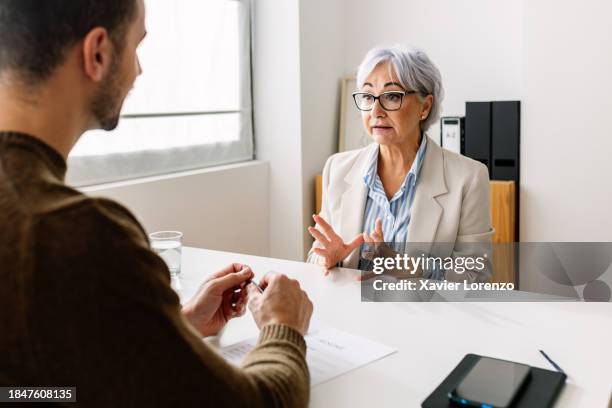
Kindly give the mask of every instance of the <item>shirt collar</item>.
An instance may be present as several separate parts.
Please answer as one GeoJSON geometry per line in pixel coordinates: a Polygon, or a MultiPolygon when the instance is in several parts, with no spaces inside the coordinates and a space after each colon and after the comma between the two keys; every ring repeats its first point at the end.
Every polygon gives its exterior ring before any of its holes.
{"type": "MultiPolygon", "coordinates": [[[[421,169],[427,146],[427,136],[423,135],[422,140],[414,160],[408,173],[401,187],[404,188],[410,178],[409,177],[412,173],[415,184],[421,169]]],[[[380,145],[378,145],[373,151],[371,157],[370,157],[368,166],[363,178],[365,185],[369,188],[373,188],[377,175],[377,167],[380,145]]]]}

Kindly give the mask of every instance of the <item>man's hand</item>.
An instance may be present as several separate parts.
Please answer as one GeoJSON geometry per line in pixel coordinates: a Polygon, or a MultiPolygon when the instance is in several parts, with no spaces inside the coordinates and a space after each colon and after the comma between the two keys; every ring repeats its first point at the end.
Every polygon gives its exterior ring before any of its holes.
{"type": "Polygon", "coordinates": [[[248,266],[235,263],[214,274],[202,284],[195,296],[183,307],[183,313],[192,325],[204,336],[216,335],[230,319],[244,314],[248,296],[246,288],[246,284],[254,275],[252,271],[248,266]]]}
{"type": "Polygon", "coordinates": [[[264,290],[262,294],[254,284],[247,285],[250,300],[249,307],[253,315],[255,322],[260,329],[269,324],[282,324],[292,327],[303,335],[307,333],[313,309],[313,305],[305,292],[301,289],[299,284],[296,280],[290,279],[284,275],[269,273],[260,281],[259,285],[264,290]]]}
{"type": "Polygon", "coordinates": [[[309,232],[322,246],[322,248],[314,248],[313,251],[322,258],[325,271],[325,275],[328,275],[331,269],[335,267],[338,263],[347,257],[353,250],[361,245],[364,241],[364,237],[360,234],[353,239],[350,243],[345,243],[342,239],[324,219],[318,215],[313,215],[314,221],[321,227],[322,231],[312,227],[307,228],[309,232]]]}

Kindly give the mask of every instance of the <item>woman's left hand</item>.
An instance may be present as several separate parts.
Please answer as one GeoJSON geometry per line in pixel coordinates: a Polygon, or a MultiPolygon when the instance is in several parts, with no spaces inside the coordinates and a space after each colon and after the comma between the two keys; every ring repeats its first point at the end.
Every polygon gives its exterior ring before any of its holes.
{"type": "Polygon", "coordinates": [[[375,222],[374,231],[369,234],[363,231],[362,235],[364,240],[364,258],[371,260],[378,257],[394,257],[395,252],[385,244],[384,234],[382,228],[382,220],[378,217],[375,222]]]}
{"type": "MultiPolygon", "coordinates": [[[[386,245],[382,228],[382,220],[377,217],[374,230],[371,234],[363,233],[364,240],[366,245],[366,250],[367,254],[365,257],[371,260],[377,257],[390,258],[395,258],[399,253],[386,245]]],[[[414,271],[404,270],[393,270],[387,271],[387,275],[402,279],[411,278],[417,278],[422,277],[423,273],[421,266],[419,265],[418,269],[414,271]]],[[[377,275],[371,272],[362,273],[361,280],[367,280],[377,275]]]]}
{"type": "Polygon", "coordinates": [[[377,249],[379,245],[385,242],[384,240],[384,236],[382,228],[382,220],[378,217],[375,222],[375,226],[374,231],[370,234],[363,232],[363,237],[366,244],[373,244],[377,249]]]}

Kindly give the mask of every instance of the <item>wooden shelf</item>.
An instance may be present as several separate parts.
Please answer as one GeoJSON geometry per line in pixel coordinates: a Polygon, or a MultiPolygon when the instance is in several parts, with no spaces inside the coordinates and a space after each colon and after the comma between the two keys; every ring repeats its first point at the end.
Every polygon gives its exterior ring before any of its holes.
{"type": "Polygon", "coordinates": [[[492,224],[496,231],[492,241],[495,243],[508,243],[516,241],[516,185],[514,181],[495,181],[490,181],[490,199],[492,224]]]}
{"type": "Polygon", "coordinates": [[[512,244],[516,241],[517,235],[516,210],[517,201],[516,196],[516,183],[513,181],[495,181],[490,181],[490,199],[492,226],[496,230],[492,239],[494,252],[493,253],[493,267],[492,282],[503,282],[516,284],[516,267],[515,246],[512,244]]]}

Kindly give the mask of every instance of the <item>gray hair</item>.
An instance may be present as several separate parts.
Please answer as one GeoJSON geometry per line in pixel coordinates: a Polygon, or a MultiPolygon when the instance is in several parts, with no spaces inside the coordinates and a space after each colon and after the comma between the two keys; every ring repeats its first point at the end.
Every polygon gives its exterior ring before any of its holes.
{"type": "Polygon", "coordinates": [[[401,85],[407,90],[414,90],[418,92],[418,97],[422,100],[428,95],[433,95],[433,103],[427,118],[420,122],[421,131],[425,131],[440,118],[441,104],[444,97],[444,91],[440,72],[424,51],[413,48],[405,48],[397,46],[375,48],[369,51],[358,68],[357,83],[358,88],[362,88],[366,79],[379,64],[389,61],[394,68],[401,85]]]}

